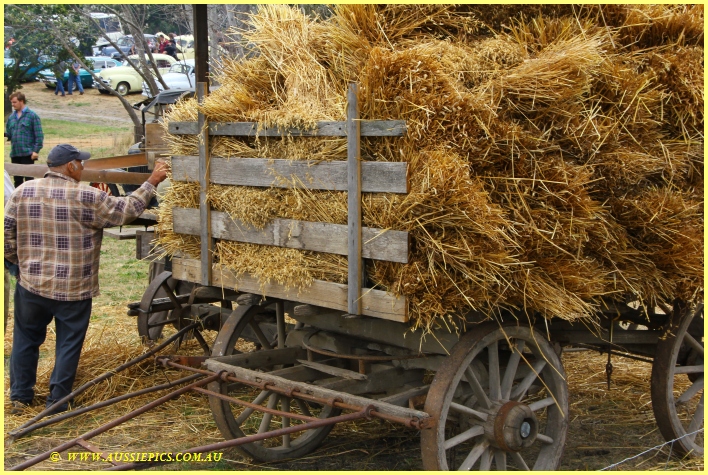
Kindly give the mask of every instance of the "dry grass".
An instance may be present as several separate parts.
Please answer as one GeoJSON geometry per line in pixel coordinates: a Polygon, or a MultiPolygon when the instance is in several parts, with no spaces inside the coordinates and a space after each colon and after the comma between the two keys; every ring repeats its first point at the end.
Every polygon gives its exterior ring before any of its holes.
{"type": "MultiPolygon", "coordinates": [[[[409,162],[411,194],[364,194],[363,223],[368,226],[409,231],[412,247],[408,265],[371,261],[367,265],[369,285],[407,298],[413,326],[431,330],[444,322],[458,326],[458,317],[473,309],[493,318],[502,309],[518,309],[548,318],[592,319],[604,300],[632,298],[650,306],[675,299],[697,299],[703,288],[703,86],[702,7],[669,6],[503,7],[508,19],[503,28],[497,23],[500,9],[485,7],[341,5],[327,21],[315,20],[288,6],[268,5],[251,17],[252,29],[242,33],[259,54],[243,62],[230,61],[217,73],[220,86],[200,108],[210,121],[256,121],[269,125],[311,127],[316,121],[345,119],[345,90],[349,81],[360,83],[360,106],[363,119],[406,119],[409,133],[403,138],[362,140],[362,156],[367,160],[409,162]]],[[[315,191],[214,186],[208,197],[211,206],[258,227],[277,217],[345,224],[346,194],[315,191]]],[[[345,282],[346,259],[322,254],[223,242],[216,247],[215,260],[237,272],[254,272],[263,283],[273,279],[292,287],[302,287],[316,279],[345,282]]],[[[213,156],[344,160],[345,142],[339,139],[258,138],[246,140],[221,137],[211,140],[213,156]]],[[[160,242],[170,253],[180,249],[198,258],[198,240],[172,234],[170,206],[195,206],[195,185],[180,185],[161,207],[160,242]]],[[[174,154],[197,154],[196,138],[172,136],[171,145],[174,154]]],[[[198,106],[189,100],[175,108],[168,120],[195,120],[198,106]]]]}

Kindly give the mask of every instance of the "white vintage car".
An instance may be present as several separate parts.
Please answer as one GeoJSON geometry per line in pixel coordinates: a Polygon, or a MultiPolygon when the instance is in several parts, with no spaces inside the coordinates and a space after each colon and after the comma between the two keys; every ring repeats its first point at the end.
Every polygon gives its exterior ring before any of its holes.
{"type": "MultiPolygon", "coordinates": [[[[105,86],[108,85],[122,95],[141,92],[143,79],[137,71],[131,66],[125,64],[122,66],[102,71],[99,76],[102,82],[94,82],[94,87],[98,88],[99,92],[105,94],[109,93],[105,86]]],[[[163,54],[154,54],[152,55],[161,74],[167,73],[172,65],[177,61],[173,57],[163,54]]],[[[138,55],[132,55],[128,57],[134,61],[138,60],[138,55]]]]}
{"type": "MultiPolygon", "coordinates": [[[[188,59],[186,60],[179,60],[172,65],[167,73],[161,75],[168,89],[190,89],[195,88],[195,59],[188,59]]],[[[153,96],[150,92],[149,88],[146,82],[142,83],[142,95],[150,98],[153,96]]],[[[157,80],[158,93],[165,90],[161,83],[157,80]]]]}

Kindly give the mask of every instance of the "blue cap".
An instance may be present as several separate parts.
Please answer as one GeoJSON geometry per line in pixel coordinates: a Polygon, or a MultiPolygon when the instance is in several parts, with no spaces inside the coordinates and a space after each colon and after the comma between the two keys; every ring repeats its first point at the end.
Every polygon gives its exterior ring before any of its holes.
{"type": "Polygon", "coordinates": [[[57,167],[75,160],[86,160],[90,158],[90,153],[81,151],[69,144],[61,144],[54,147],[49,153],[47,160],[47,165],[50,167],[57,167]]]}

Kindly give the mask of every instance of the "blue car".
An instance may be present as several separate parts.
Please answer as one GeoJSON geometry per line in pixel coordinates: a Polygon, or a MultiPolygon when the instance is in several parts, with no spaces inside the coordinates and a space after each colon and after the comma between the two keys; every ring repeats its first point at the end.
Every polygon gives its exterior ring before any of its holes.
{"type": "MultiPolygon", "coordinates": [[[[86,57],[86,62],[93,62],[93,72],[97,74],[101,72],[102,70],[123,65],[120,61],[105,57],[86,57]]],[[[38,73],[40,80],[45,84],[47,88],[55,89],[56,85],[56,78],[54,73],[50,68],[42,70],[38,73]]],[[[79,77],[83,88],[88,88],[93,87],[93,78],[89,72],[82,68],[79,71],[79,77]]],[[[64,87],[68,88],[69,72],[68,68],[64,74],[63,81],[64,87]]]]}
{"type": "MultiPolygon", "coordinates": [[[[39,59],[40,64],[29,68],[26,63],[20,63],[20,73],[23,75],[20,81],[25,82],[35,81],[41,69],[45,68],[49,61],[47,56],[40,56],[39,59]],[[24,72],[21,70],[26,69],[24,72]]],[[[10,53],[6,50],[4,60],[4,74],[5,82],[7,82],[9,78],[8,76],[14,74],[15,59],[8,57],[10,53]]]]}

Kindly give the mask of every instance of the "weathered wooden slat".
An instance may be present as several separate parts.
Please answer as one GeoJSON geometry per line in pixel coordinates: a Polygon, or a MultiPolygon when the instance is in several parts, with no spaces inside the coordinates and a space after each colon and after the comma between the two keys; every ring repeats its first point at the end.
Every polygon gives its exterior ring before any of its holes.
{"type": "MultiPolygon", "coordinates": [[[[202,265],[200,282],[204,285],[208,285],[211,281],[211,275],[213,259],[213,240],[211,234],[211,210],[206,198],[210,183],[210,165],[209,134],[206,126],[206,116],[201,112],[199,112],[197,125],[200,136],[199,145],[199,174],[198,172],[200,187],[200,229],[202,265]]],[[[201,105],[206,98],[207,92],[207,85],[204,81],[197,84],[197,93],[198,101],[201,105]]]]}
{"type": "Polygon", "coordinates": [[[309,361],[301,359],[296,360],[301,364],[319,371],[323,373],[338,377],[341,377],[345,379],[362,380],[368,379],[367,375],[359,373],[349,370],[309,361]]]}
{"type": "MultiPolygon", "coordinates": [[[[82,182],[112,183],[119,184],[132,184],[141,185],[150,177],[150,173],[140,173],[105,170],[83,170],[81,178],[82,182]]],[[[21,164],[5,163],[3,168],[12,176],[26,176],[38,178],[42,178],[50,169],[45,165],[25,165],[21,164]]]]}
{"type": "Polygon", "coordinates": [[[352,83],[348,87],[347,106],[347,147],[348,151],[347,162],[348,208],[348,312],[353,315],[361,315],[361,294],[364,263],[362,259],[362,216],[361,203],[362,181],[360,147],[360,123],[358,99],[358,84],[352,83]]]}
{"type": "MultiPolygon", "coordinates": [[[[213,136],[218,135],[228,136],[267,137],[299,136],[308,137],[325,137],[329,136],[340,137],[346,137],[346,121],[323,121],[318,123],[313,130],[305,130],[294,128],[285,129],[264,127],[258,130],[258,123],[250,122],[241,122],[209,123],[209,134],[213,136]]],[[[402,120],[361,120],[361,136],[391,136],[395,137],[405,135],[407,131],[406,122],[402,120]]],[[[196,122],[170,122],[168,128],[169,134],[180,135],[197,135],[201,129],[196,122]]]]}
{"type": "MultiPolygon", "coordinates": [[[[210,180],[212,184],[244,186],[288,188],[301,188],[338,191],[347,191],[347,161],[322,162],[298,160],[250,158],[231,158],[211,157],[210,170],[210,180]]],[[[362,192],[409,193],[408,164],[403,162],[365,162],[361,163],[362,173],[362,192]]],[[[173,156],[171,160],[172,165],[173,181],[185,182],[197,182],[199,177],[198,172],[198,156],[173,156]]]]}
{"type": "Polygon", "coordinates": [[[209,359],[204,364],[210,370],[216,372],[224,370],[235,375],[237,378],[256,383],[270,382],[280,388],[287,389],[296,389],[306,394],[325,399],[338,398],[345,403],[363,407],[373,404],[378,412],[397,417],[425,419],[429,417],[426,412],[404,408],[383,402],[334,390],[324,388],[309,384],[293,381],[267,373],[250,370],[229,365],[209,359]]]}
{"type": "MultiPolygon", "coordinates": [[[[257,229],[231,217],[225,212],[211,211],[211,230],[213,238],[234,241],[330,253],[346,256],[348,252],[347,240],[348,226],[328,223],[321,223],[284,219],[275,219],[262,229],[257,229]]],[[[403,263],[408,263],[408,233],[404,231],[386,230],[364,227],[362,231],[363,247],[362,254],[364,258],[403,263]]],[[[199,210],[186,208],[173,208],[173,229],[174,233],[198,236],[202,233],[199,210]]]]}
{"type": "MultiPolygon", "coordinates": [[[[310,286],[299,291],[276,283],[260,284],[257,279],[245,274],[237,277],[232,271],[215,264],[212,271],[212,280],[211,285],[264,295],[274,298],[280,298],[315,305],[345,312],[347,311],[347,285],[316,280],[310,286]]],[[[362,289],[362,314],[387,320],[402,322],[408,322],[407,306],[405,297],[395,297],[381,290],[367,289],[362,289]]],[[[200,282],[201,276],[201,261],[192,259],[173,258],[173,275],[175,279],[191,282],[200,282]]]]}

